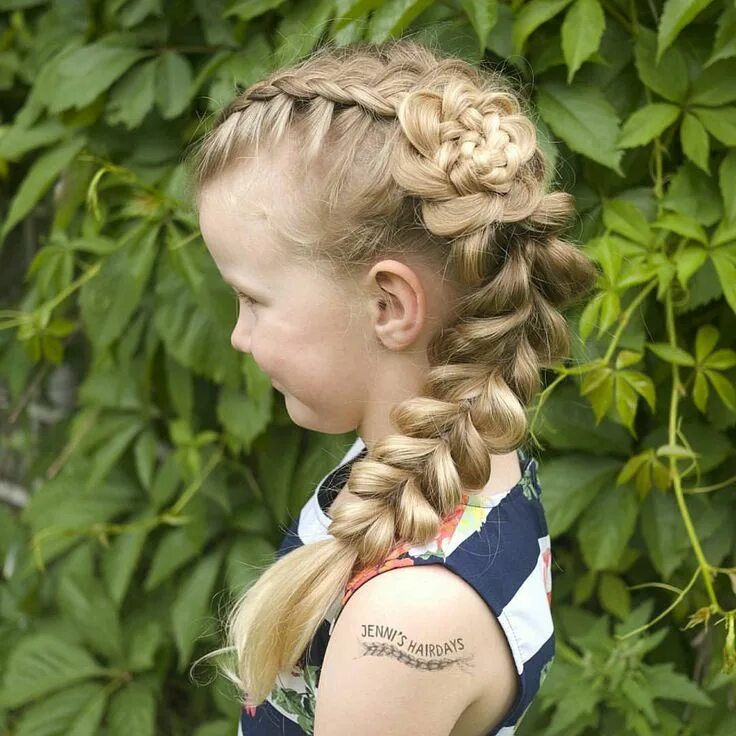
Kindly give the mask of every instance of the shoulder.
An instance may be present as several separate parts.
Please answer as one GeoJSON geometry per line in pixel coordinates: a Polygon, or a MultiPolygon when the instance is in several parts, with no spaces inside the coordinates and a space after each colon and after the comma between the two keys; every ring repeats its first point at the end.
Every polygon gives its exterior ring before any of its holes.
{"type": "Polygon", "coordinates": [[[336,621],[321,668],[315,716],[315,736],[335,736],[350,732],[352,736],[397,733],[421,733],[427,736],[448,736],[463,711],[481,698],[496,700],[500,718],[512,703],[516,686],[516,675],[511,654],[500,626],[484,600],[464,579],[440,564],[400,567],[385,571],[362,584],[348,600],[336,621]]]}

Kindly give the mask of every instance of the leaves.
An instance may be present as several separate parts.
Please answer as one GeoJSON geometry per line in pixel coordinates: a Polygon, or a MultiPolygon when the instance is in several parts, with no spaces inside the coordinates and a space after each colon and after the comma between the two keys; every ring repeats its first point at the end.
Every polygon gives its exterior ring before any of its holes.
{"type": "Polygon", "coordinates": [[[8,660],[0,692],[0,704],[6,708],[17,707],[62,688],[103,674],[104,670],[83,648],[45,633],[39,633],[25,637],[13,649],[8,660]]]}
{"type": "Polygon", "coordinates": [[[623,175],[620,165],[621,152],[616,149],[616,144],[619,134],[619,121],[615,110],[600,90],[588,86],[578,85],[569,88],[561,84],[551,82],[539,87],[538,105],[541,115],[555,133],[573,150],[623,175]]]}
{"type": "Polygon", "coordinates": [[[571,83],[575,74],[582,64],[587,59],[598,50],[605,27],[605,18],[604,13],[598,0],[576,0],[567,11],[561,30],[562,48],[566,64],[568,68],[567,83],[571,83]]]}

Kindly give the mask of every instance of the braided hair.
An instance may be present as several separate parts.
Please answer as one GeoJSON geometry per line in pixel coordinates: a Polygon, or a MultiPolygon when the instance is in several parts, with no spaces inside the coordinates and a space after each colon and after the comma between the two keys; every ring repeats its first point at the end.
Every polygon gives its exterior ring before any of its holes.
{"type": "Polygon", "coordinates": [[[561,311],[592,289],[597,272],[578,248],[558,236],[575,209],[569,193],[545,191],[546,158],[537,143],[536,128],[507,84],[499,75],[405,38],[377,44],[325,45],[298,63],[246,88],[222,111],[195,151],[191,175],[195,197],[209,181],[263,147],[275,151],[282,142],[298,140],[298,153],[288,162],[306,178],[313,172],[319,192],[302,211],[289,229],[294,257],[321,264],[343,278],[389,253],[412,253],[443,270],[458,296],[427,348],[429,368],[421,392],[394,405],[389,416],[396,432],[379,440],[350,469],[347,501],[334,511],[328,539],[298,547],[269,566],[233,606],[228,619],[229,646],[212,653],[234,652],[235,668],[224,670],[256,706],[269,694],[279,673],[291,671],[355,572],[382,562],[399,543],[426,544],[472,489],[483,489],[491,475],[491,455],[513,451],[527,439],[527,409],[540,387],[540,370],[568,356],[570,332],[561,311]]]}

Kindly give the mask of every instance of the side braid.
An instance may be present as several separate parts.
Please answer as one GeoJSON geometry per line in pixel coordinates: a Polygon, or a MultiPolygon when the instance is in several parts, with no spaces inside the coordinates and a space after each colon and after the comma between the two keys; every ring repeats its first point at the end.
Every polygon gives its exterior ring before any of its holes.
{"type": "Polygon", "coordinates": [[[395,432],[374,443],[366,457],[352,464],[345,503],[334,509],[329,539],[298,547],[269,566],[235,604],[228,619],[229,647],[210,653],[235,652],[235,669],[224,671],[257,705],[266,697],[280,672],[291,671],[356,570],[383,561],[397,543],[427,543],[468,492],[484,487],[491,474],[491,455],[515,450],[528,432],[525,409],[539,387],[539,368],[565,356],[568,346],[567,324],[558,310],[586,294],[596,279],[592,262],[557,235],[573,210],[570,194],[544,191],[545,159],[536,139],[536,129],[500,76],[405,39],[378,44],[360,43],[342,47],[325,46],[301,62],[248,87],[225,108],[196,151],[193,165],[194,198],[227,167],[258,156],[259,146],[276,150],[283,138],[299,142],[288,162],[303,178],[304,198],[312,207],[298,210],[291,225],[287,207],[273,227],[283,227],[294,256],[351,277],[388,253],[419,256],[438,269],[459,295],[426,350],[429,367],[420,393],[393,406],[389,416],[395,432]]]}

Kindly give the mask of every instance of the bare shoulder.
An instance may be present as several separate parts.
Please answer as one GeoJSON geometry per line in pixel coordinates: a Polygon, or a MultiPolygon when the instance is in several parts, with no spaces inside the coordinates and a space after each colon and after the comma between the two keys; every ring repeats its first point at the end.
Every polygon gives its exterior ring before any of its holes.
{"type": "Polygon", "coordinates": [[[466,581],[441,564],[408,566],[386,571],[364,583],[350,598],[335,623],[321,669],[315,716],[315,736],[336,736],[350,731],[351,736],[363,736],[420,733],[430,736],[449,736],[464,713],[480,705],[485,717],[492,717],[495,707],[501,717],[513,701],[516,684],[515,668],[503,632],[484,600],[466,581]]]}

